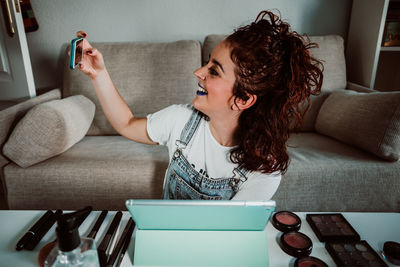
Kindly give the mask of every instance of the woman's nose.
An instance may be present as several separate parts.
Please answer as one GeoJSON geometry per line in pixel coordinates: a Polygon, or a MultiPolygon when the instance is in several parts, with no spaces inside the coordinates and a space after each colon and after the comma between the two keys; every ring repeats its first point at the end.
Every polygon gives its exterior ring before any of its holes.
{"type": "Polygon", "coordinates": [[[200,80],[204,80],[206,76],[206,66],[204,66],[194,71],[194,76],[198,78],[200,80]]]}

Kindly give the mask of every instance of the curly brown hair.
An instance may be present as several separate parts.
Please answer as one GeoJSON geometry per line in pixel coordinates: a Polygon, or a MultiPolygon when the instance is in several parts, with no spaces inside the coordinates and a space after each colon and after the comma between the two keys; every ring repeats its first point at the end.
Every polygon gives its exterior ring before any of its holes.
{"type": "Polygon", "coordinates": [[[231,150],[230,157],[233,162],[250,171],[260,171],[264,173],[272,173],[278,171],[284,174],[289,166],[289,156],[286,149],[286,144],[291,132],[300,128],[304,114],[310,106],[310,95],[320,94],[323,78],[323,64],[309,53],[309,49],[318,46],[314,43],[310,43],[308,37],[302,37],[296,32],[290,30],[290,25],[282,21],[280,17],[269,11],[262,11],[257,17],[255,21],[249,25],[239,28],[224,40],[231,49],[231,58],[235,65],[235,72],[236,80],[233,90],[234,100],[240,99],[247,100],[249,94],[258,96],[255,104],[241,113],[239,120],[239,124],[234,136],[237,146],[231,150]]]}

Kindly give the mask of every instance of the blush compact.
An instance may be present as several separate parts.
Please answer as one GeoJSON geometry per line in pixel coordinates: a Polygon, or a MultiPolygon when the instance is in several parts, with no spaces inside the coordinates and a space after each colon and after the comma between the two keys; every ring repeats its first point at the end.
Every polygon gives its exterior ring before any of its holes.
{"type": "Polygon", "coordinates": [[[381,267],[386,267],[388,266],[370,246],[366,241],[360,241],[356,242],[348,242],[343,243],[339,242],[328,242],[325,246],[327,250],[332,257],[337,266],[344,267],[362,266],[381,267]]]}
{"type": "Polygon", "coordinates": [[[301,220],[295,213],[288,211],[281,211],[275,213],[272,218],[272,223],[275,228],[280,231],[283,232],[297,231],[300,229],[301,225],[301,220]]]}
{"type": "Polygon", "coordinates": [[[294,231],[290,232],[287,232],[282,234],[280,240],[280,245],[283,251],[290,255],[295,257],[298,258],[309,256],[312,250],[312,242],[310,238],[306,235],[300,232],[294,231]]]}
{"type": "Polygon", "coordinates": [[[333,242],[331,241],[340,242],[351,241],[355,242],[360,240],[360,236],[356,231],[344,217],[341,213],[332,213],[330,214],[307,214],[306,219],[309,224],[318,238],[322,242],[333,242]]]}
{"type": "Polygon", "coordinates": [[[315,257],[310,256],[306,256],[308,257],[305,257],[297,259],[296,260],[294,263],[294,267],[328,267],[328,265],[326,263],[319,259],[315,257]]]}

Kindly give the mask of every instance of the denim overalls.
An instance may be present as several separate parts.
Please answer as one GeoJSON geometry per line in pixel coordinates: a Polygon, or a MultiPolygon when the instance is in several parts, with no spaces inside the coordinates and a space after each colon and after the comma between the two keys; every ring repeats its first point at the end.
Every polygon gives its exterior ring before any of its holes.
{"type": "Polygon", "coordinates": [[[241,184],[247,180],[246,174],[249,172],[245,169],[236,167],[233,171],[233,177],[229,178],[210,178],[196,171],[182,154],[182,150],[184,150],[196,131],[201,120],[205,115],[194,109],[192,114],[181,133],[179,140],[176,140],[176,149],[173,155],[168,168],[165,180],[163,199],[191,199],[214,200],[227,200],[232,198],[237,192],[241,184]]]}

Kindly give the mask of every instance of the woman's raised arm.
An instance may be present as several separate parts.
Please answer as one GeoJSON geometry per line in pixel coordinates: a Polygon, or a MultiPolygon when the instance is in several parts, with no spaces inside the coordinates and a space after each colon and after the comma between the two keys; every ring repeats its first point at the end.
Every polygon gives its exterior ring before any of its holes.
{"type": "Polygon", "coordinates": [[[120,134],[134,141],[147,144],[157,144],[150,139],[147,132],[147,118],[136,118],[116,89],[105,66],[102,54],[97,49],[92,47],[86,38],[87,34],[82,31],[77,32],[77,36],[84,38],[84,56],[82,61],[78,68],[84,73],[90,77],[96,93],[106,117],[116,131],[120,134]]]}

